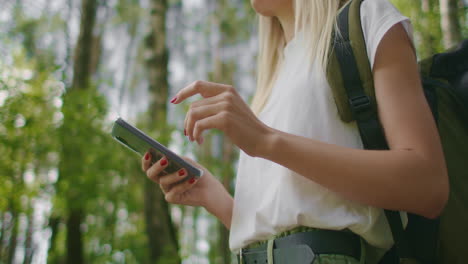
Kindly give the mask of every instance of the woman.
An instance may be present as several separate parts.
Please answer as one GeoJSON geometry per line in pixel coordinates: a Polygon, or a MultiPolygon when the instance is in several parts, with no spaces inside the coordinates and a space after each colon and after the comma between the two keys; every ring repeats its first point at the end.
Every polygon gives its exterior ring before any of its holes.
{"type": "Polygon", "coordinates": [[[158,175],[168,163],[164,158],[150,167],[150,153],[143,158],[142,166],[148,177],[160,185],[168,202],[205,207],[230,229],[230,247],[235,252],[240,252],[245,264],[264,259],[271,263],[273,258],[280,263],[310,263],[315,255],[316,263],[376,263],[393,244],[389,227],[381,208],[406,211],[433,218],[441,212],[448,198],[448,178],[443,154],[437,131],[421,87],[411,35],[411,24],[386,0],[365,0],[361,6],[361,21],[374,80],[379,115],[390,149],[386,151],[362,150],[362,144],[356,125],[343,123],[339,118],[325,73],[331,37],[338,11],[345,0],[252,0],[252,6],[260,16],[260,47],[257,91],[251,109],[241,98],[233,87],[228,85],[198,81],[180,90],[170,103],[177,104],[198,93],[203,97],[192,104],[185,120],[185,135],[192,141],[203,142],[202,132],[209,129],[221,129],[241,150],[234,200],[218,181],[204,168],[205,175],[197,181],[193,179],[181,184],[172,185],[187,173],[183,170],[166,176],[158,175]]]}

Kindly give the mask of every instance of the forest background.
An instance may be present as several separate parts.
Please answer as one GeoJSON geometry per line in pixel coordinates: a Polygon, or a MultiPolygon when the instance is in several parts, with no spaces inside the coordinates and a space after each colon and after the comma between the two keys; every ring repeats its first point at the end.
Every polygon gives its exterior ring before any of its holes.
{"type": "MultiPolygon", "coordinates": [[[[255,88],[255,71],[257,48],[257,26],[255,14],[247,0],[0,0],[0,263],[161,263],[233,263],[233,256],[228,248],[228,231],[202,208],[167,205],[157,186],[149,181],[140,169],[140,159],[117,143],[109,135],[112,121],[120,115],[177,152],[196,159],[216,175],[232,194],[238,151],[222,134],[215,131],[209,132],[201,146],[185,140],[182,127],[188,103],[178,107],[168,107],[167,102],[178,90],[195,80],[206,80],[234,85],[246,101],[250,100],[255,88]]],[[[390,0],[413,21],[418,57],[423,58],[451,47],[468,36],[468,0],[390,0]]]]}

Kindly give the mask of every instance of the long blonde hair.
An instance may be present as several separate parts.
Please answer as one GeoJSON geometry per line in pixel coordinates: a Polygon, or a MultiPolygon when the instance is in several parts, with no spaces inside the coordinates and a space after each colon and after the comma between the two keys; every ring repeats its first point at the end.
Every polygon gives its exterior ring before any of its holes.
{"type": "MultiPolygon", "coordinates": [[[[310,62],[316,61],[325,69],[328,62],[328,57],[331,41],[331,37],[333,30],[336,25],[336,17],[338,10],[347,0],[293,0],[295,16],[295,36],[299,30],[303,32],[306,46],[309,54],[305,54],[310,58],[310,62]]],[[[276,78],[277,72],[282,62],[283,57],[283,49],[286,43],[283,30],[279,21],[276,17],[266,17],[259,14],[259,49],[257,79],[257,89],[251,105],[253,111],[258,115],[266,103],[271,92],[273,84],[276,78]]]]}

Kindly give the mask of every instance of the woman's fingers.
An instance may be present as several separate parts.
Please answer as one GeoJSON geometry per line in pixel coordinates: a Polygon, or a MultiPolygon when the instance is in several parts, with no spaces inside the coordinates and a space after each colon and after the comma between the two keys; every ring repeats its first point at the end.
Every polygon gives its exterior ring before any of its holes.
{"type": "Polygon", "coordinates": [[[215,96],[227,90],[234,89],[232,86],[202,81],[197,81],[179,91],[176,95],[170,102],[174,104],[177,104],[183,101],[187,98],[192,96],[198,94],[205,98],[215,96]]]}
{"type": "Polygon", "coordinates": [[[223,111],[221,112],[220,112],[215,115],[210,116],[196,122],[193,129],[193,138],[198,141],[199,141],[200,138],[204,130],[211,129],[217,129],[226,132],[227,127],[229,122],[228,121],[229,117],[230,119],[230,115],[227,111],[223,111]]]}
{"type": "MultiPolygon", "coordinates": [[[[226,96],[224,95],[227,93],[222,93],[215,96],[196,101],[191,104],[188,112],[185,117],[184,122],[184,135],[187,136],[191,136],[191,133],[187,130],[189,119],[191,116],[190,112],[195,113],[197,113],[201,111],[200,107],[216,104],[222,102],[223,100],[226,96]]],[[[193,141],[193,138],[189,137],[190,140],[193,141]]]]}
{"type": "Polygon", "coordinates": [[[199,137],[195,137],[193,133],[195,124],[201,120],[217,114],[222,111],[225,111],[228,107],[226,102],[221,102],[214,104],[206,105],[197,107],[195,108],[191,108],[187,114],[187,120],[185,126],[185,131],[187,135],[190,139],[192,141],[198,138],[199,137]]]}
{"type": "Polygon", "coordinates": [[[161,172],[168,166],[168,161],[166,157],[164,157],[159,160],[159,161],[155,163],[150,167],[146,170],[147,177],[154,182],[159,183],[159,180],[161,172]]]}
{"type": "Polygon", "coordinates": [[[187,175],[187,171],[184,169],[180,169],[180,170],[174,173],[168,174],[160,177],[159,182],[160,185],[163,186],[164,190],[169,190],[171,186],[183,180],[187,175]]]}
{"type": "Polygon", "coordinates": [[[145,173],[151,166],[151,155],[148,151],[142,158],[142,169],[145,173]]]}
{"type": "Polygon", "coordinates": [[[188,180],[179,184],[174,185],[169,191],[165,193],[165,198],[167,202],[172,203],[177,203],[181,202],[180,199],[183,194],[193,187],[196,182],[196,178],[192,178],[188,180]]]}
{"type": "Polygon", "coordinates": [[[194,101],[196,102],[191,103],[190,108],[194,108],[206,105],[213,104],[217,103],[223,100],[225,97],[226,92],[224,92],[217,95],[200,100],[194,101]]]}

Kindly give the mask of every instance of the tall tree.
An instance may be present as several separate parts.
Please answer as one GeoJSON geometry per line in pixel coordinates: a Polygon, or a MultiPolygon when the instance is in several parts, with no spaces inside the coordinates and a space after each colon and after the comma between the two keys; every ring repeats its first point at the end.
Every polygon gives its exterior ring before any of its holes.
{"type": "MultiPolygon", "coordinates": [[[[18,215],[19,217],[18,211],[18,207],[17,209],[15,205],[11,206],[10,211],[12,215],[12,220],[9,243],[8,252],[7,263],[9,264],[13,264],[14,262],[15,255],[17,246],[18,228],[19,221],[18,220],[18,215]]],[[[15,204],[16,201],[11,202],[15,204]]]]}
{"type": "Polygon", "coordinates": [[[31,200],[27,210],[27,227],[25,237],[26,235],[25,244],[24,242],[25,252],[24,257],[23,264],[28,264],[32,263],[33,256],[35,251],[33,243],[34,222],[33,206],[32,208],[31,200]]]}
{"type": "Polygon", "coordinates": [[[450,48],[456,45],[462,38],[460,23],[458,15],[458,6],[460,2],[459,0],[440,0],[440,5],[441,23],[442,31],[444,32],[443,39],[444,44],[445,48],[450,48]]]}
{"type": "MultiPolygon", "coordinates": [[[[80,177],[84,177],[84,169],[80,167],[85,165],[86,145],[76,145],[67,135],[62,135],[62,148],[59,167],[59,174],[61,178],[66,177],[69,181],[71,188],[65,192],[67,209],[66,216],[66,263],[75,264],[85,263],[82,230],[81,226],[83,222],[85,214],[84,203],[80,187],[80,177]]],[[[98,6],[97,0],[83,0],[80,20],[80,31],[75,50],[72,85],[64,96],[64,105],[68,110],[64,112],[63,128],[69,126],[75,122],[76,112],[82,110],[80,107],[87,107],[82,105],[77,107],[71,103],[72,100],[78,101],[79,91],[89,89],[91,81],[93,65],[92,67],[93,53],[93,34],[98,6]]],[[[73,132],[68,136],[73,137],[73,132]]]]}
{"type": "MultiPolygon", "coordinates": [[[[167,125],[167,104],[169,92],[168,83],[168,50],[166,44],[166,24],[167,0],[152,0],[150,3],[150,31],[145,39],[145,58],[150,97],[149,100],[148,123],[144,126],[153,130],[155,126],[159,129],[157,137],[162,144],[168,145],[169,141],[169,129],[167,125]]],[[[144,184],[144,196],[146,227],[148,237],[150,254],[150,263],[163,263],[168,264],[181,262],[178,252],[178,243],[175,228],[171,218],[169,207],[160,189],[156,184],[146,181],[144,184]]]]}

